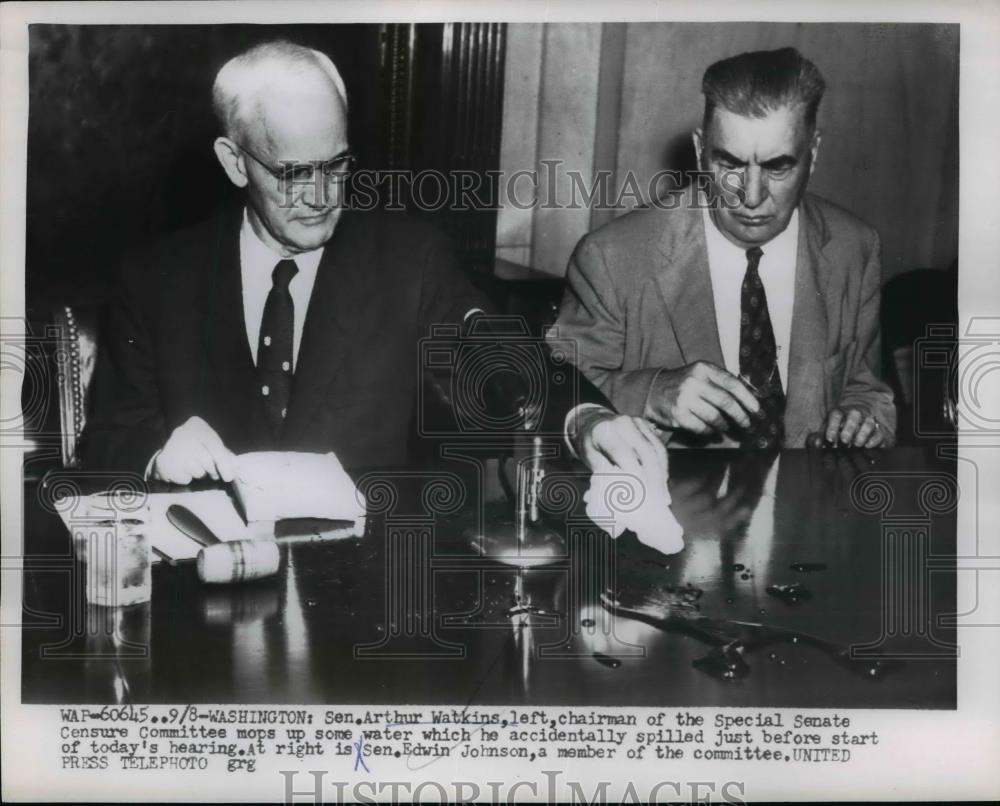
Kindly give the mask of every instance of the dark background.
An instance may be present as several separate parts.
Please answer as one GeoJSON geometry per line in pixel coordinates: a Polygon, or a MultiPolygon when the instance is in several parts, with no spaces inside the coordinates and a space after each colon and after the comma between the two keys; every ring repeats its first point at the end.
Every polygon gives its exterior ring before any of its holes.
{"type": "MultiPolygon", "coordinates": [[[[258,42],[282,37],[326,52],[340,68],[350,96],[349,137],[363,168],[498,168],[505,25],[472,23],[420,25],[251,25],[87,26],[35,25],[30,26],[26,273],[28,317],[42,321],[54,305],[91,305],[105,301],[123,253],[205,218],[236,194],[214,157],[212,142],[219,133],[211,109],[211,84],[218,69],[231,57],[258,42]]],[[[491,263],[495,234],[495,210],[432,214],[440,226],[450,231],[470,272],[491,263]]]]}

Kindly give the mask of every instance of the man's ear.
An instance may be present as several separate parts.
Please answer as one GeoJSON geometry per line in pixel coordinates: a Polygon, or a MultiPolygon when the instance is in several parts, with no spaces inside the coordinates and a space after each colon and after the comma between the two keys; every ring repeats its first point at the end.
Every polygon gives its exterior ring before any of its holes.
{"type": "Polygon", "coordinates": [[[697,165],[700,170],[703,166],[702,164],[703,142],[703,134],[702,129],[698,128],[692,131],[692,140],[696,156],[697,165]]]}
{"type": "Polygon", "coordinates": [[[822,135],[821,129],[815,129],[813,134],[810,146],[810,164],[809,173],[811,175],[815,167],[820,144],[822,135]]]}
{"type": "Polygon", "coordinates": [[[218,160],[230,180],[236,187],[243,188],[248,184],[245,161],[238,147],[231,139],[223,136],[217,138],[214,142],[213,147],[218,160]]]}

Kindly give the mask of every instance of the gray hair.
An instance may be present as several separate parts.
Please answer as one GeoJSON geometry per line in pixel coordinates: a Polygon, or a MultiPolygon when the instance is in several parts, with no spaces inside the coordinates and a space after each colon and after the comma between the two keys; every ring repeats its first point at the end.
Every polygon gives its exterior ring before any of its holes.
{"type": "Polygon", "coordinates": [[[806,123],[811,128],[815,127],[817,111],[825,89],[825,82],[817,67],[793,48],[783,48],[778,50],[749,52],[719,61],[709,66],[704,75],[702,88],[705,98],[703,129],[707,130],[714,110],[718,105],[740,116],[760,118],[779,108],[804,105],[806,123]]]}
{"type": "Polygon", "coordinates": [[[300,77],[317,70],[326,76],[334,86],[346,110],[347,106],[347,93],[342,77],[331,59],[321,52],[282,39],[257,45],[227,61],[216,75],[212,90],[213,109],[219,124],[226,136],[233,137],[242,133],[255,99],[255,94],[278,79],[300,77]]]}

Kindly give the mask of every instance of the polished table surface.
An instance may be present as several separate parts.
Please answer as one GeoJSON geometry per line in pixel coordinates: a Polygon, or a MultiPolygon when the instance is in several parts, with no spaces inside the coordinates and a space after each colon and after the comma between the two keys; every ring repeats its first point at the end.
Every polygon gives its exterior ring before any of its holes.
{"type": "Polygon", "coordinates": [[[787,451],[775,457],[720,451],[672,450],[670,486],[674,513],[686,530],[684,551],[668,556],[640,543],[630,531],[614,542],[583,515],[587,473],[568,465],[551,464],[542,487],[541,511],[562,552],[551,564],[522,570],[480,555],[469,541],[481,528],[490,535],[513,509],[496,483],[496,462],[459,450],[432,467],[371,471],[358,479],[370,506],[363,538],[284,544],[278,576],[235,586],[202,586],[191,563],[154,566],[152,602],[118,610],[86,606],[67,531],[51,508],[48,487],[26,482],[22,700],[26,703],[293,703],[633,705],[955,708],[954,628],[948,622],[955,609],[955,462],[929,447],[872,453],[787,451]],[[797,584],[806,590],[796,601],[774,595],[774,586],[797,584]]]}

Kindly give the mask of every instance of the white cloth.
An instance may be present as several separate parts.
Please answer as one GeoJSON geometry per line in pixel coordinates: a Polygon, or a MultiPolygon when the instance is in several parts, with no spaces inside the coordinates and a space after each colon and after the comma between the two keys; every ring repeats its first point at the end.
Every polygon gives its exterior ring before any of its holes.
{"type": "Polygon", "coordinates": [[[591,475],[588,489],[584,494],[587,516],[616,539],[628,528],[635,533],[639,541],[665,554],[674,554],[684,549],[683,530],[670,508],[671,498],[667,484],[667,476],[651,473],[643,477],[623,472],[602,473],[596,472],[591,475]]]}
{"type": "MultiPolygon", "coordinates": [[[[719,339],[726,370],[739,377],[740,318],[741,314],[741,289],[748,262],[745,250],[732,243],[718,230],[706,208],[703,212],[711,280],[719,339]]],[[[799,226],[799,217],[796,209],[784,231],[761,247],[763,253],[758,269],[766,294],[769,315],[772,322],[777,350],[777,361],[783,388],[787,393],[789,351],[794,294],[799,226]]]]}
{"type": "MultiPolygon", "coordinates": [[[[267,298],[273,286],[272,272],[278,263],[285,258],[266,245],[253,230],[245,209],[239,238],[243,303],[247,337],[253,360],[256,366],[261,323],[267,298]]],[[[292,256],[299,270],[288,285],[295,312],[294,320],[293,368],[296,366],[306,313],[323,252],[321,248],[292,256]]]]}

